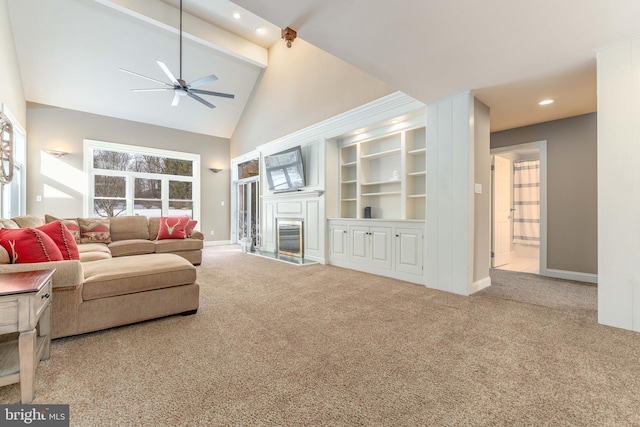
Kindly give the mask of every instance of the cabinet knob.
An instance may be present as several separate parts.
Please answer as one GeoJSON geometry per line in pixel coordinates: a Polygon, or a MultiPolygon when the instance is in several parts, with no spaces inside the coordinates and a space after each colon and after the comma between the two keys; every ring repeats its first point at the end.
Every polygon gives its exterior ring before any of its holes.
{"type": "Polygon", "coordinates": [[[41,298],[44,299],[49,298],[50,296],[50,294],[48,293],[46,293],[42,295],[41,298]]]}
{"type": "Polygon", "coordinates": [[[396,234],[395,237],[399,237],[399,234],[396,234]]]}

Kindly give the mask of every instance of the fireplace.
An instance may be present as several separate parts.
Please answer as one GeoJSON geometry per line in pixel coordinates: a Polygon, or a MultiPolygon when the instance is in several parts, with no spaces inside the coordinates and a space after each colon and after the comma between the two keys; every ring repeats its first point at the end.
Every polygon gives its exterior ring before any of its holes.
{"type": "Polygon", "coordinates": [[[303,238],[303,219],[276,219],[276,227],[277,249],[278,254],[302,258],[304,253],[303,238]]]}

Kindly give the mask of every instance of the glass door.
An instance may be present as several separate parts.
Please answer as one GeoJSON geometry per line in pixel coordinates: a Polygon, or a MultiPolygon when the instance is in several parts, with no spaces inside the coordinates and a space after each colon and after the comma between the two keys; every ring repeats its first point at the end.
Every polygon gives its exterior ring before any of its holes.
{"type": "Polygon", "coordinates": [[[259,225],[260,221],[259,214],[259,181],[257,177],[247,179],[237,182],[237,215],[236,222],[237,226],[236,235],[239,241],[246,237],[250,238],[254,247],[260,247],[260,242],[259,225]]]}

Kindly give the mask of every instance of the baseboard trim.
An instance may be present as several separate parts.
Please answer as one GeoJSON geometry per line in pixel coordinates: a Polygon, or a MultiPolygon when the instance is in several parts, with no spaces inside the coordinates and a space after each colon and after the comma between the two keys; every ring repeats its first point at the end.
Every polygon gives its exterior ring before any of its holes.
{"type": "Polygon", "coordinates": [[[204,241],[203,244],[205,246],[212,246],[227,245],[231,244],[231,241],[229,240],[219,240],[217,241],[204,241]]]}
{"type": "Polygon", "coordinates": [[[555,278],[585,282],[597,284],[598,282],[598,278],[597,274],[593,274],[580,272],[569,271],[553,269],[547,269],[545,273],[541,275],[555,278]]]}
{"type": "Polygon", "coordinates": [[[473,283],[472,284],[470,288],[470,294],[476,293],[477,292],[490,286],[491,284],[491,278],[488,276],[484,278],[477,281],[473,283]]]}

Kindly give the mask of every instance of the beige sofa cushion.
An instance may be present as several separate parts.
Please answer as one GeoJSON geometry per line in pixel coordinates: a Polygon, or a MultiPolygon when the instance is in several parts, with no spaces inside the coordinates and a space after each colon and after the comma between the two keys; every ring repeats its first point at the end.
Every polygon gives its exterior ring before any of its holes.
{"type": "Polygon", "coordinates": [[[44,219],[34,215],[26,215],[22,216],[18,216],[11,219],[21,228],[35,228],[41,226],[45,224],[44,219]]]}
{"type": "Polygon", "coordinates": [[[203,249],[203,241],[198,239],[188,238],[183,239],[171,239],[159,240],[155,241],[156,249],[156,253],[163,253],[183,251],[203,249]]]}
{"type": "Polygon", "coordinates": [[[84,243],[78,244],[78,247],[80,259],[81,262],[88,262],[107,259],[112,257],[110,250],[105,243],[84,243]]]}
{"type": "Polygon", "coordinates": [[[160,217],[150,217],[149,220],[149,239],[152,240],[156,240],[158,236],[160,224],[160,217]]]}
{"type": "Polygon", "coordinates": [[[21,227],[14,221],[10,219],[0,219],[0,228],[15,229],[17,229],[21,227]]]}
{"type": "Polygon", "coordinates": [[[124,256],[147,254],[151,254],[155,252],[156,247],[153,241],[142,239],[129,239],[127,240],[123,240],[115,241],[109,244],[108,247],[113,257],[124,256]]]}
{"type": "Polygon", "coordinates": [[[122,240],[137,239],[149,240],[149,231],[148,220],[146,216],[118,216],[110,218],[110,227],[111,239],[113,242],[122,240]]]}
{"type": "Polygon", "coordinates": [[[195,283],[196,279],[196,269],[190,262],[183,258],[172,254],[148,254],[113,258],[105,260],[87,263],[83,265],[85,278],[82,295],[84,301],[102,298],[188,284],[195,283]]]}

